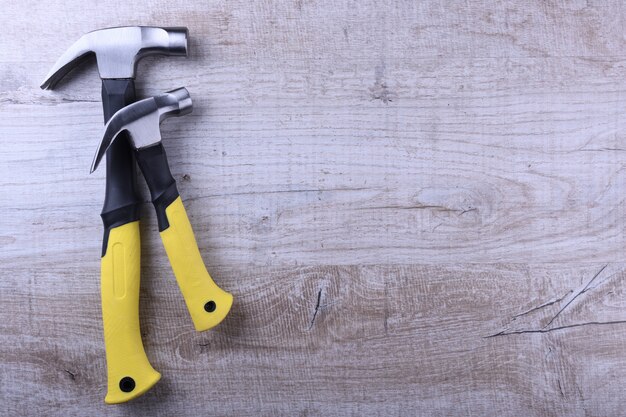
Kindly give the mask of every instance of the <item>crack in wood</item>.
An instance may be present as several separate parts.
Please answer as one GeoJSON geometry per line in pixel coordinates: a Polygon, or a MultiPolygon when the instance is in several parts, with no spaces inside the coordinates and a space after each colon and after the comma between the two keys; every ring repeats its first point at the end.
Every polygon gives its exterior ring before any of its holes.
{"type": "Polygon", "coordinates": [[[452,208],[445,206],[439,205],[415,204],[413,205],[394,205],[374,206],[358,207],[354,209],[358,211],[369,210],[430,210],[444,212],[449,212],[458,213],[459,216],[469,212],[476,211],[478,208],[458,209],[452,208]]]}
{"type": "Polygon", "coordinates": [[[561,301],[567,296],[574,291],[570,290],[562,296],[557,298],[554,298],[543,303],[537,306],[531,308],[513,316],[512,319],[514,320],[518,318],[519,317],[526,315],[538,310],[552,305],[557,303],[561,301]]]}
{"type": "Polygon", "coordinates": [[[573,328],[588,326],[608,326],[613,325],[626,324],[626,320],[616,320],[612,321],[608,321],[604,322],[597,321],[593,321],[578,323],[549,328],[530,329],[526,329],[509,331],[504,330],[500,332],[482,337],[485,338],[491,338],[503,336],[526,334],[535,333],[547,333],[573,328]]]}
{"type": "Polygon", "coordinates": [[[339,187],[337,188],[329,188],[307,189],[279,190],[258,190],[241,192],[227,193],[214,194],[191,197],[187,197],[185,201],[196,201],[205,199],[225,197],[250,196],[256,195],[277,194],[302,193],[309,193],[316,192],[320,193],[333,192],[348,192],[370,190],[376,190],[376,188],[370,187],[339,187]]]}
{"type": "Polygon", "coordinates": [[[314,325],[314,323],[318,314],[320,307],[322,293],[322,289],[320,289],[318,293],[318,295],[316,305],[315,307],[313,316],[310,322],[308,330],[311,330],[314,325]]]}
{"type": "Polygon", "coordinates": [[[545,328],[551,325],[558,316],[575,300],[581,295],[585,293],[589,288],[594,281],[606,268],[609,264],[605,264],[591,279],[585,286],[582,290],[578,292],[575,296],[562,307],[544,327],[545,328]]]}
{"type": "MultiPolygon", "coordinates": [[[[585,285],[582,289],[575,294],[552,318],[546,325],[541,328],[536,328],[516,330],[505,330],[483,337],[486,338],[533,333],[545,333],[584,326],[603,325],[613,325],[626,323],[626,320],[600,321],[591,321],[553,327],[549,327],[561,313],[567,309],[575,300],[588,291],[597,287],[591,287],[595,280],[603,273],[609,264],[605,264],[585,285]]],[[[559,298],[550,300],[538,306],[529,309],[513,316],[511,320],[516,320],[517,318],[543,308],[557,303],[561,301],[575,290],[571,290],[559,298]]]]}

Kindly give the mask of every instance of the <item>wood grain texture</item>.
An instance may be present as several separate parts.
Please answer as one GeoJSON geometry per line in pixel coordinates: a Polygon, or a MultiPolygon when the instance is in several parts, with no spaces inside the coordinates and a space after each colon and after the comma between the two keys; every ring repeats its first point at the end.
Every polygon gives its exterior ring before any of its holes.
{"type": "Polygon", "coordinates": [[[147,0],[86,3],[79,1],[1,1],[0,67],[0,415],[227,415],[622,416],[626,403],[621,389],[626,381],[625,214],[626,51],[623,3],[617,0],[446,1],[204,1],[147,0]],[[137,86],[140,97],[185,85],[194,98],[194,114],[163,124],[164,143],[203,256],[218,283],[237,297],[232,315],[215,332],[194,333],[158,237],[155,216],[147,203],[142,218],[142,322],[147,353],[164,378],[151,393],[129,404],[110,408],[103,405],[105,371],[99,299],[100,212],[105,172],[87,173],[102,127],[100,87],[94,63],[79,67],[55,92],[43,92],[38,86],[54,61],[79,35],[96,28],[126,24],[187,25],[191,35],[189,58],[147,58],[139,64],[137,86]]]}

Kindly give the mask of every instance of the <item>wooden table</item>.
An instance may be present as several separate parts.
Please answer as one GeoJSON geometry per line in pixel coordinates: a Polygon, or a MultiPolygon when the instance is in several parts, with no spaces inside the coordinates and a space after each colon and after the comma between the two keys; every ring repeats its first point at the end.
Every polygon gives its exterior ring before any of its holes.
{"type": "Polygon", "coordinates": [[[488,1],[183,1],[3,1],[0,5],[0,189],[0,414],[10,416],[175,416],[455,416],[623,416],[626,405],[626,302],[625,245],[626,77],[625,6],[620,0],[488,1]],[[97,28],[138,24],[189,27],[190,58],[147,58],[139,64],[137,92],[142,97],[185,85],[194,99],[194,114],[163,124],[163,139],[205,261],[217,282],[237,297],[230,317],[213,332],[195,333],[161,245],[147,191],[143,183],[141,320],[144,341],[150,361],[164,376],[150,393],[121,407],[103,404],[106,380],[99,293],[99,272],[104,170],[87,175],[102,128],[99,78],[92,60],[51,93],[37,87],[56,59],[83,33],[97,28]]]}

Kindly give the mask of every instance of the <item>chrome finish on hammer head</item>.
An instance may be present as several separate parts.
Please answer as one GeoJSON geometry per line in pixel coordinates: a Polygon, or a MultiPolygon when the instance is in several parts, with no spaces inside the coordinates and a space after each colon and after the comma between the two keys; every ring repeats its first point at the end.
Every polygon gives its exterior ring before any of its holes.
{"type": "Polygon", "coordinates": [[[120,79],[135,78],[137,62],[144,56],[156,54],[186,56],[188,32],[185,27],[173,28],[145,27],[141,26],[130,26],[101,29],[85,34],[68,49],[56,62],[41,85],[41,89],[51,89],[72,69],[91,55],[95,55],[100,76],[103,79],[120,79]]]}
{"type": "Polygon", "coordinates": [[[129,105],[115,113],[105,126],[105,132],[99,144],[91,166],[91,172],[95,171],[106,151],[119,136],[120,132],[127,131],[131,146],[137,150],[157,144],[161,141],[160,123],[167,118],[172,116],[179,117],[192,112],[192,101],[186,88],[179,88],[160,95],[144,99],[129,105]]]}

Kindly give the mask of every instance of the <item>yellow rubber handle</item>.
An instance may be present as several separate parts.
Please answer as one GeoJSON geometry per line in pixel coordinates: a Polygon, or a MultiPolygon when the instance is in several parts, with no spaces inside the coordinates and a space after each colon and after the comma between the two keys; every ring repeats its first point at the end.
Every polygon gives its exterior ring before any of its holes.
{"type": "Polygon", "coordinates": [[[141,337],[139,321],[140,254],[139,222],[135,221],[110,230],[105,256],[101,260],[101,288],[103,323],[108,377],[108,391],[104,401],[109,404],[123,403],[137,397],[149,390],[162,376],[152,368],[145,353],[141,337]]]}
{"type": "Polygon", "coordinates": [[[219,288],[212,279],[203,263],[189,219],[180,197],[175,200],[165,210],[169,226],[160,233],[166,252],[195,327],[196,331],[204,331],[216,326],[224,319],[230,310],[233,300],[232,295],[219,288]]]}

